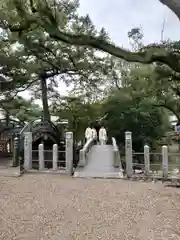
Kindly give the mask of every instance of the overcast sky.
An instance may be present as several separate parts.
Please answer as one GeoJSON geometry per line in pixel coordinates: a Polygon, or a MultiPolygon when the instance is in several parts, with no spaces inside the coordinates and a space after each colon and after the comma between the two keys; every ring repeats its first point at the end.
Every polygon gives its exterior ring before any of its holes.
{"type": "Polygon", "coordinates": [[[155,42],[160,40],[161,36],[161,32],[164,20],[165,20],[164,39],[180,40],[180,23],[176,16],[169,9],[163,5],[157,0],[93,0],[80,0],[80,13],[84,14],[88,13],[93,21],[97,27],[105,27],[109,34],[112,40],[116,43],[125,47],[128,47],[128,43],[127,32],[135,27],[142,27],[144,35],[144,40],[145,44],[155,42]]]}
{"type": "MultiPolygon", "coordinates": [[[[144,35],[144,43],[146,44],[160,41],[163,22],[165,19],[164,35],[164,39],[180,40],[180,22],[172,12],[166,7],[160,4],[158,0],[80,0],[80,12],[83,16],[88,13],[94,23],[98,28],[105,27],[111,38],[114,42],[125,47],[129,47],[128,43],[127,32],[135,27],[141,27],[143,31],[144,35]]],[[[65,84],[61,83],[60,86],[60,93],[64,95],[68,93],[65,84]]],[[[27,96],[27,93],[23,93],[22,96],[27,96]]]]}

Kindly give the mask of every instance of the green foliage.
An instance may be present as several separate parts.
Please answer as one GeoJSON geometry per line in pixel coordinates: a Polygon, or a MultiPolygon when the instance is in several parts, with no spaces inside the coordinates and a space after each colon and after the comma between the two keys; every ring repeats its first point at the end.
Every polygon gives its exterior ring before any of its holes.
{"type": "Polygon", "coordinates": [[[121,145],[124,143],[125,131],[131,131],[132,133],[133,145],[133,149],[137,151],[142,150],[144,144],[149,144],[151,147],[154,141],[160,139],[164,134],[166,129],[167,121],[167,117],[162,110],[152,106],[151,102],[145,101],[143,100],[141,95],[138,96],[133,94],[134,93],[129,94],[131,88],[125,88],[127,89],[122,89],[113,93],[105,102],[103,105],[104,112],[108,114],[106,119],[108,130],[111,136],[114,136],[121,145]]]}
{"type": "Polygon", "coordinates": [[[105,57],[98,56],[95,49],[91,49],[81,46],[71,46],[52,38],[49,33],[58,29],[67,30],[76,34],[90,34],[93,36],[98,36],[102,39],[109,39],[104,29],[98,32],[92,22],[89,16],[80,17],[77,12],[79,2],[70,0],[66,1],[63,0],[59,1],[42,1],[36,0],[27,2],[26,6],[22,0],[9,0],[0,5],[0,25],[5,36],[2,42],[7,47],[1,54],[6,56],[7,61],[1,61],[5,70],[3,82],[7,83],[7,77],[11,84],[7,84],[4,88],[7,93],[10,89],[15,90],[15,96],[20,90],[29,89],[31,93],[32,99],[42,99],[44,118],[50,119],[50,115],[48,110],[49,106],[48,100],[55,102],[60,97],[58,92],[59,84],[63,81],[68,86],[74,85],[72,92],[77,95],[84,95],[89,100],[94,99],[96,94],[100,91],[99,87],[102,83],[105,75],[108,71],[108,65],[106,64],[105,57]],[[23,31],[15,32],[8,29],[20,27],[22,24],[24,27],[23,31]],[[7,57],[6,49],[10,49],[7,57]],[[46,25],[48,30],[45,30],[44,25],[46,25]]]}
{"type": "MultiPolygon", "coordinates": [[[[13,33],[18,33],[18,37],[28,32],[39,28],[45,32],[49,36],[56,41],[61,41],[72,45],[81,46],[86,46],[102,50],[124,60],[131,62],[136,62],[148,64],[156,62],[160,62],[169,66],[175,71],[180,72],[179,63],[180,58],[178,54],[174,53],[171,49],[161,48],[154,46],[150,48],[144,48],[137,52],[136,49],[133,53],[120,47],[116,46],[107,39],[107,35],[103,27],[101,31],[95,31],[95,29],[89,20],[88,16],[80,18],[76,11],[79,3],[78,1],[50,0],[29,0],[25,5],[23,0],[7,0],[5,3],[1,4],[3,10],[11,10],[9,14],[5,13],[1,10],[0,14],[2,26],[6,29],[9,29],[13,33]],[[72,31],[71,27],[72,27],[76,20],[80,21],[83,19],[82,25],[88,27],[85,31],[78,31],[80,30],[85,30],[78,26],[76,31],[72,31]]],[[[129,37],[139,42],[143,36],[139,28],[134,28],[129,33],[129,37]]],[[[177,14],[176,8],[176,4],[171,4],[162,2],[165,4],[177,14]]]]}
{"type": "MultiPolygon", "coordinates": [[[[30,121],[34,120],[38,118],[42,115],[42,110],[38,105],[33,103],[29,100],[26,100],[19,96],[10,101],[4,102],[6,103],[1,104],[1,109],[3,109],[4,117],[10,121],[12,119],[16,120],[18,122],[22,124],[20,125],[24,125],[30,121]]],[[[10,125],[8,124],[10,123],[6,122],[7,125],[10,125]]]]}
{"type": "Polygon", "coordinates": [[[100,116],[100,111],[99,113],[100,105],[97,103],[92,104],[88,102],[85,102],[83,98],[77,97],[69,97],[71,96],[67,97],[61,98],[61,101],[57,101],[56,104],[51,105],[50,108],[51,112],[55,114],[59,119],[57,119],[57,122],[62,119],[67,119],[69,123],[69,125],[68,130],[74,132],[74,136],[75,140],[80,140],[84,139],[84,133],[87,126],[91,124],[91,122],[95,119],[100,116]]]}

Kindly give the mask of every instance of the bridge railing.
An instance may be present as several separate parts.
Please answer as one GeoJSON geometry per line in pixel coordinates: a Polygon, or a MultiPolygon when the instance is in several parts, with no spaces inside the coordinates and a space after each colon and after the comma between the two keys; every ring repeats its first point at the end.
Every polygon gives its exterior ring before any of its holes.
{"type": "Polygon", "coordinates": [[[88,159],[87,156],[89,152],[89,151],[94,144],[95,144],[95,140],[92,138],[90,139],[85,143],[84,147],[80,150],[79,157],[79,162],[78,166],[80,167],[84,167],[87,163],[88,159]]]}
{"type": "Polygon", "coordinates": [[[112,138],[112,142],[113,150],[114,163],[113,164],[115,168],[119,168],[122,169],[122,167],[120,155],[119,149],[117,145],[116,140],[113,136],[112,138]]]}

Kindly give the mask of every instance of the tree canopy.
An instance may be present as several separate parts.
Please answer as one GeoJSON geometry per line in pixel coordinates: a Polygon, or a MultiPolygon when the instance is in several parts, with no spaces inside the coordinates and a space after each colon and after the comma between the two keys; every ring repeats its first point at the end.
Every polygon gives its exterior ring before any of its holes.
{"type": "MultiPolygon", "coordinates": [[[[171,50],[159,46],[155,46],[146,47],[141,49],[137,52],[131,52],[115,45],[109,40],[103,37],[106,36],[104,29],[101,30],[100,33],[92,34],[89,32],[80,32],[74,33],[67,28],[62,28],[62,24],[71,24],[72,17],[69,18],[65,17],[64,11],[62,10],[65,3],[65,1],[51,1],[29,0],[28,4],[24,5],[22,0],[14,0],[6,3],[11,5],[16,14],[16,18],[18,17],[19,22],[14,23],[10,17],[2,13],[1,14],[1,26],[9,30],[14,33],[19,33],[19,35],[25,34],[29,31],[38,27],[42,29],[53,39],[57,41],[61,41],[70,44],[70,45],[87,46],[102,50],[124,60],[131,62],[136,62],[148,64],[154,62],[160,62],[167,65],[175,71],[180,72],[180,57],[178,52],[171,50]]],[[[180,20],[180,0],[158,0],[165,5],[173,11],[180,20]]],[[[67,10],[68,12],[72,5],[71,1],[68,1],[67,6],[68,6],[67,10]]]]}
{"type": "MultiPolygon", "coordinates": [[[[43,118],[50,121],[49,100],[54,104],[61,98],[57,90],[59,87],[59,82],[62,81],[68,86],[73,85],[73,91],[82,96],[82,91],[84,91],[84,95],[89,99],[91,94],[91,99],[93,99],[93,93],[101,90],[98,87],[102,80],[104,75],[108,72],[108,66],[106,63],[105,58],[97,55],[95,50],[79,46],[71,46],[51,38],[47,32],[40,26],[35,25],[31,29],[27,29],[23,34],[10,33],[6,25],[18,25],[22,23],[21,17],[19,14],[19,10],[23,8],[28,11],[28,12],[32,10],[32,2],[30,1],[25,8],[23,7],[23,2],[17,1],[8,1],[0,5],[0,14],[2,34],[1,42],[2,46],[1,51],[2,58],[1,71],[2,76],[1,93],[1,99],[0,103],[10,99],[5,97],[11,92],[12,98],[25,89],[30,89],[31,93],[31,100],[37,99],[41,99],[44,111],[43,112],[43,118]]],[[[61,23],[61,29],[67,29],[73,33],[86,33],[95,36],[97,32],[89,17],[90,16],[80,17],[77,15],[78,1],[61,1],[60,4],[56,3],[55,8],[56,11],[61,11],[64,20],[61,23]]],[[[41,3],[39,0],[34,2],[35,6],[45,6],[45,1],[41,3]]],[[[103,38],[107,40],[107,35],[105,31],[99,32],[103,38]]],[[[53,1],[48,1],[48,5],[49,9],[53,10],[53,1]]],[[[28,20],[24,19],[23,22],[28,24],[28,20]]]]}
{"type": "Polygon", "coordinates": [[[106,120],[108,131],[111,135],[115,137],[119,144],[120,142],[121,148],[124,143],[125,133],[127,131],[132,131],[133,147],[134,151],[143,150],[143,145],[147,144],[151,147],[155,141],[160,139],[163,137],[168,124],[168,119],[166,113],[161,109],[156,108],[152,105],[151,101],[143,100],[143,96],[137,92],[133,92],[129,96],[129,89],[124,89],[118,90],[105,101],[103,107],[104,110],[107,115],[106,120]]]}

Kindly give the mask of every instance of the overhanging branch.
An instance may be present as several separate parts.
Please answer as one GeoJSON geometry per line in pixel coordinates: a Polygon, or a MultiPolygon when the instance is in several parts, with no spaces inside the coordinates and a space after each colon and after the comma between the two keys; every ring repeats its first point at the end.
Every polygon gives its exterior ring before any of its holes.
{"type": "Polygon", "coordinates": [[[54,32],[45,26],[46,31],[48,31],[51,37],[57,40],[62,41],[69,44],[76,45],[87,46],[95,48],[106,52],[112,55],[127,61],[130,62],[137,62],[141,63],[148,64],[155,62],[160,62],[165,64],[169,66],[176,71],[180,72],[180,56],[178,55],[161,48],[155,47],[150,48],[145,51],[141,52],[131,52],[99,38],[86,35],[75,35],[63,32],[58,30],[59,31],[54,32]]]}
{"type": "MultiPolygon", "coordinates": [[[[31,24],[35,23],[42,26],[49,34],[53,39],[64,42],[68,44],[75,45],[92,47],[96,49],[101,50],[119,58],[120,58],[129,62],[137,62],[141,63],[148,64],[155,62],[160,62],[167,65],[177,72],[180,72],[180,55],[166,50],[167,49],[156,48],[158,47],[152,47],[143,51],[139,52],[131,52],[104,40],[100,37],[95,37],[87,35],[79,34],[81,35],[76,35],[60,31],[57,25],[57,21],[55,25],[55,19],[52,12],[45,10],[38,14],[44,13],[50,22],[46,21],[40,21],[35,15],[26,17],[25,25],[17,27],[10,26],[10,30],[14,32],[21,32],[24,30],[28,30],[31,26],[31,24]]],[[[180,0],[158,0],[164,4],[168,7],[177,15],[176,9],[173,7],[177,7],[178,3],[180,7],[180,0]]],[[[19,13],[20,11],[18,7],[16,6],[19,13]]]]}
{"type": "MultiPolygon", "coordinates": [[[[153,47],[149,48],[142,52],[131,52],[115,45],[99,38],[81,34],[82,35],[76,35],[68,33],[63,32],[58,30],[54,31],[51,26],[44,25],[45,30],[49,33],[52,38],[72,45],[87,46],[101,50],[119,58],[120,58],[129,62],[137,62],[141,63],[148,64],[155,62],[160,62],[165,64],[172,68],[174,70],[178,72],[180,72],[180,56],[165,49],[162,49],[157,47],[153,47]]],[[[17,31],[17,29],[11,28],[11,31],[17,31]]]]}

